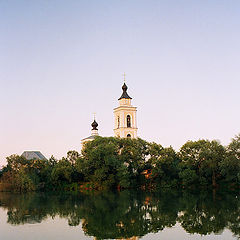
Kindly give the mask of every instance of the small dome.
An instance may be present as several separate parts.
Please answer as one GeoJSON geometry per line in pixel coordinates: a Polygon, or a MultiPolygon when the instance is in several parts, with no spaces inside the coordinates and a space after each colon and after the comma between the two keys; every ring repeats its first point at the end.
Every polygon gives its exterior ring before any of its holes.
{"type": "Polygon", "coordinates": [[[123,99],[121,98],[129,99],[133,99],[128,95],[127,90],[128,88],[126,84],[124,83],[122,87],[123,92],[121,96],[118,100],[123,99]]]}
{"type": "Polygon", "coordinates": [[[122,90],[126,92],[128,88],[126,84],[124,83],[122,87],[122,90]]]}
{"type": "Polygon", "coordinates": [[[98,130],[97,127],[98,127],[98,123],[94,120],[92,124],[91,123],[92,129],[93,130],[98,130]]]}

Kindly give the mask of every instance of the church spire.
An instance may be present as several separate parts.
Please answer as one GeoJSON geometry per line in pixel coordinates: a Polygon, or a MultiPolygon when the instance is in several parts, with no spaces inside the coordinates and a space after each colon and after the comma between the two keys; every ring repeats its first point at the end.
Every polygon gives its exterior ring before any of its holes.
{"type": "Polygon", "coordinates": [[[126,84],[125,85],[125,81],[122,87],[123,92],[121,96],[118,100],[120,100],[124,98],[127,99],[133,99],[128,95],[127,90],[128,88],[126,84]]]}

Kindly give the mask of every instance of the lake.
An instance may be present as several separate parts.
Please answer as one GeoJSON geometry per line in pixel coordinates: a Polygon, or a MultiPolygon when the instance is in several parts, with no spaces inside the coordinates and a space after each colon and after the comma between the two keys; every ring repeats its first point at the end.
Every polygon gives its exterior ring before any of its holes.
{"type": "Polygon", "coordinates": [[[240,195],[235,193],[217,192],[218,193],[206,192],[201,192],[195,193],[170,190],[169,191],[150,193],[139,191],[133,191],[111,192],[82,194],[78,193],[38,193],[24,194],[0,193],[0,239],[9,240],[51,240],[108,239],[156,239],[167,240],[172,239],[206,240],[239,239],[240,235],[240,195]]]}

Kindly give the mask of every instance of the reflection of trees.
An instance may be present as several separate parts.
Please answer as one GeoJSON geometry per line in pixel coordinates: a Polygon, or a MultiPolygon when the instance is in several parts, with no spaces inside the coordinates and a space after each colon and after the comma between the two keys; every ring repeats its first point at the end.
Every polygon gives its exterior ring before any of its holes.
{"type": "Polygon", "coordinates": [[[38,223],[48,218],[57,216],[68,219],[69,226],[79,226],[82,218],[82,227],[86,235],[94,236],[98,239],[130,238],[134,236],[143,236],[151,232],[157,232],[162,230],[166,227],[173,227],[178,221],[188,233],[198,233],[204,235],[212,233],[220,233],[226,228],[230,229],[236,236],[240,237],[240,199],[233,194],[223,194],[217,193],[216,196],[207,193],[199,194],[194,194],[186,192],[181,193],[172,191],[148,194],[144,192],[138,192],[125,191],[118,193],[101,193],[89,195],[75,194],[39,194],[35,193],[22,195],[6,194],[0,193],[0,206],[8,210],[8,223],[15,225],[29,223],[38,223]]]}
{"type": "MultiPolygon", "coordinates": [[[[179,215],[178,221],[187,232],[192,233],[198,233],[204,235],[212,233],[220,233],[226,228],[231,228],[232,225],[237,226],[236,230],[240,228],[240,223],[238,217],[240,214],[239,200],[237,199],[235,195],[225,194],[219,194],[215,200],[211,194],[205,194],[203,195],[192,195],[186,194],[182,199],[182,204],[183,208],[181,213],[179,215]]],[[[237,235],[240,235],[235,231],[231,231],[237,235]]]]}
{"type": "Polygon", "coordinates": [[[183,198],[183,210],[178,219],[182,226],[187,232],[192,233],[197,233],[205,235],[213,232],[215,233],[219,233],[223,230],[226,225],[225,220],[221,215],[221,206],[216,202],[211,201],[207,195],[205,199],[199,198],[193,195],[191,196],[188,195],[183,198]]]}
{"type": "Polygon", "coordinates": [[[38,223],[48,218],[49,217],[53,218],[57,216],[68,219],[69,225],[79,225],[80,221],[80,217],[77,224],[76,217],[75,204],[77,204],[77,201],[81,202],[81,198],[77,199],[76,195],[63,195],[45,194],[43,193],[39,194],[35,193],[23,194],[18,194],[0,193],[0,206],[7,209],[8,219],[8,223],[15,225],[30,223],[38,223]]]}
{"type": "MultiPolygon", "coordinates": [[[[96,236],[100,239],[104,239],[106,238],[110,239],[115,238],[129,238],[133,236],[142,236],[157,229],[163,229],[167,224],[158,220],[162,219],[157,219],[159,216],[157,207],[151,197],[143,193],[141,194],[126,191],[119,194],[109,194],[98,195],[88,199],[84,205],[83,212],[84,220],[83,224],[83,228],[86,234],[96,236]]],[[[177,213],[176,211],[175,216],[176,220],[177,213]]],[[[169,224],[169,221],[166,222],[169,224]]]]}

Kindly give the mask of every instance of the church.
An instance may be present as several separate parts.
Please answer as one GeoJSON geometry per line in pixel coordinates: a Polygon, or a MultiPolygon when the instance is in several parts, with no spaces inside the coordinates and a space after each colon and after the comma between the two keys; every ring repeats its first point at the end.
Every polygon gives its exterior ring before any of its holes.
{"type": "MultiPolygon", "coordinates": [[[[128,88],[124,81],[124,83],[122,87],[122,94],[118,100],[119,104],[118,108],[117,106],[113,111],[114,115],[114,129],[113,129],[115,138],[116,137],[123,138],[137,138],[137,121],[136,117],[137,107],[132,106],[131,100],[133,99],[129,96],[127,92],[128,88]]],[[[94,140],[96,136],[99,136],[98,131],[98,124],[95,119],[95,116],[92,125],[91,135],[88,137],[81,140],[82,145],[83,144],[87,142],[94,140]]]]}

